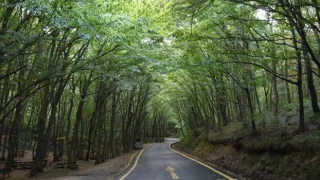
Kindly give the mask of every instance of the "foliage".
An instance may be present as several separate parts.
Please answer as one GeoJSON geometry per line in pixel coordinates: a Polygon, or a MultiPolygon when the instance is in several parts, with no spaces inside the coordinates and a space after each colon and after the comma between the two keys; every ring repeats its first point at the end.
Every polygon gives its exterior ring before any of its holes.
{"type": "MultiPolygon", "coordinates": [[[[6,135],[8,144],[2,151],[8,150],[6,165],[10,166],[18,152],[17,148],[24,142],[24,149],[33,149],[36,154],[31,176],[42,170],[41,162],[48,149],[54,152],[54,160],[58,160],[58,152],[64,152],[70,162],[79,159],[94,159],[98,163],[134,148],[134,142],[138,139],[148,142],[161,142],[165,135],[172,136],[181,134],[192,140],[191,136],[207,139],[232,139],[232,134],[247,134],[258,135],[273,126],[278,135],[285,134],[288,128],[293,126],[298,133],[307,130],[305,118],[313,118],[318,121],[314,115],[319,113],[317,93],[320,63],[319,58],[319,15],[317,2],[295,1],[272,1],[210,0],[192,1],[182,0],[168,1],[136,0],[132,1],[82,0],[73,1],[57,0],[46,1],[20,0],[7,0],[0,4],[0,135],[6,135]],[[299,123],[294,123],[281,115],[283,108],[299,113],[299,123]],[[32,141],[29,137],[22,137],[23,133],[30,133],[36,138],[32,141]]],[[[264,140],[260,139],[258,145],[264,144],[264,140]]]]}

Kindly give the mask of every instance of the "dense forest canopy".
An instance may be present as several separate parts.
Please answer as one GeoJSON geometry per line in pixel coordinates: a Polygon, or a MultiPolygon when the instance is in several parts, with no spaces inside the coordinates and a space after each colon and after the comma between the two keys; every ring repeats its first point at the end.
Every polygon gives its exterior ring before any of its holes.
{"type": "Polygon", "coordinates": [[[62,155],[67,156],[70,163],[79,159],[95,159],[96,164],[133,149],[135,141],[140,139],[146,142],[161,142],[165,136],[182,135],[191,131],[194,135],[212,131],[219,131],[222,127],[236,124],[236,128],[245,128],[248,133],[256,134],[280,123],[282,111],[289,109],[299,113],[299,122],[293,127],[296,133],[306,131],[306,121],[320,112],[318,102],[320,67],[320,6],[318,0],[224,0],[158,0],[129,0],[2,0],[0,4],[0,132],[1,156],[9,167],[21,151],[32,150],[35,162],[31,171],[31,176],[42,170],[42,161],[48,152],[54,152],[54,162],[62,155]]]}

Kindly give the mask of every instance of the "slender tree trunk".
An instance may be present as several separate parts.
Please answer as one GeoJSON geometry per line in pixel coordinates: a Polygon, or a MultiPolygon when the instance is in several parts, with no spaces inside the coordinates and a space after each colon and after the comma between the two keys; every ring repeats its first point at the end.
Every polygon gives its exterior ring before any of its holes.
{"type": "Polygon", "coordinates": [[[302,73],[302,58],[300,49],[298,47],[297,37],[294,28],[293,24],[291,22],[291,31],[293,38],[293,43],[296,51],[297,59],[297,73],[298,71],[297,78],[297,87],[298,93],[299,111],[299,129],[300,131],[304,131],[305,129],[304,117],[304,113],[303,94],[303,90],[302,73]]]}
{"type": "MultiPolygon", "coordinates": [[[[9,76],[6,76],[4,80],[4,83],[2,84],[1,95],[0,107],[3,107],[8,101],[10,93],[10,88],[9,83],[10,79],[9,76]]],[[[1,113],[2,113],[2,117],[0,117],[4,120],[2,121],[1,122],[0,145],[2,144],[3,134],[4,136],[3,132],[6,121],[6,116],[7,112],[6,108],[3,112],[0,112],[1,113]]],[[[6,141],[5,142],[2,149],[2,155],[1,159],[4,160],[5,160],[5,153],[6,141]]],[[[9,63],[7,69],[6,74],[9,74],[11,71],[12,67],[11,63],[9,63]]],[[[5,137],[7,137],[7,134],[9,133],[6,133],[5,137]]],[[[0,59],[1,57],[1,51],[0,53],[0,59]]],[[[1,31],[0,34],[1,35],[1,31]]],[[[1,40],[1,36],[0,37],[1,40]]],[[[4,139],[6,140],[6,138],[4,139]]]]}
{"type": "Polygon", "coordinates": [[[16,108],[15,113],[14,120],[12,121],[12,125],[10,129],[8,145],[8,152],[6,164],[6,167],[10,167],[11,169],[11,166],[14,161],[15,153],[18,150],[16,149],[18,146],[19,140],[20,126],[22,118],[22,105],[20,104],[18,104],[16,108]]]}
{"type": "Polygon", "coordinates": [[[269,103],[268,98],[269,88],[268,90],[265,86],[264,88],[265,102],[266,109],[269,110],[269,103]]]}
{"type": "Polygon", "coordinates": [[[259,96],[258,92],[257,87],[254,87],[254,90],[256,99],[258,106],[259,113],[261,114],[262,110],[261,112],[261,107],[260,103],[259,96]]]}
{"type": "MultiPolygon", "coordinates": [[[[85,100],[87,93],[87,91],[91,82],[92,72],[90,72],[88,79],[86,79],[83,85],[81,80],[80,83],[80,101],[78,105],[76,116],[76,119],[74,125],[72,139],[70,150],[70,154],[71,158],[70,161],[72,162],[76,162],[78,157],[80,156],[80,149],[82,149],[82,140],[79,143],[79,128],[82,123],[83,119],[83,111],[85,100]],[[80,144],[80,148],[79,146],[80,144]]],[[[84,135],[83,128],[81,128],[81,129],[81,139],[84,139],[83,138],[83,133],[84,135]]],[[[83,156],[82,152],[81,154],[81,158],[83,156]]]]}
{"type": "Polygon", "coordinates": [[[58,124],[57,126],[56,121],[54,121],[53,126],[53,136],[52,134],[53,138],[52,142],[53,146],[53,162],[59,161],[58,152],[57,146],[58,130],[58,124]]]}
{"type": "MultiPolygon", "coordinates": [[[[273,101],[274,110],[273,113],[274,111],[274,116],[276,116],[277,118],[279,111],[278,113],[279,109],[279,96],[278,91],[277,78],[274,74],[272,77],[272,85],[273,95],[273,99],[274,103],[273,101]]],[[[274,64],[273,67],[273,71],[276,72],[277,72],[276,64],[274,64]]]]}
{"type": "MultiPolygon", "coordinates": [[[[67,115],[67,126],[65,135],[66,139],[66,151],[68,159],[68,162],[73,162],[72,155],[72,140],[69,139],[70,135],[72,120],[72,114],[74,105],[74,101],[71,97],[70,104],[67,115]]],[[[72,80],[72,93],[75,94],[76,92],[76,85],[74,81],[74,75],[71,80],[72,80]]]]}
{"type": "MultiPolygon", "coordinates": [[[[320,111],[317,98],[317,93],[314,84],[312,68],[312,65],[308,55],[308,52],[305,50],[303,50],[303,55],[305,60],[306,66],[307,83],[309,91],[311,104],[312,104],[313,113],[317,113],[320,112],[320,111]]],[[[305,49],[304,47],[301,48],[305,49]]]]}
{"type": "MultiPolygon", "coordinates": [[[[77,161],[78,153],[77,153],[79,150],[78,146],[79,142],[78,137],[79,139],[79,129],[81,122],[83,119],[83,113],[84,101],[85,103],[84,99],[85,95],[83,93],[81,96],[80,102],[79,102],[76,116],[76,120],[74,125],[73,132],[72,140],[70,149],[71,159],[69,159],[69,162],[75,162],[77,161]]],[[[80,132],[84,133],[83,131],[80,132]]]]}
{"type": "MultiPolygon", "coordinates": [[[[33,164],[33,166],[30,172],[30,176],[34,176],[37,172],[43,172],[43,159],[45,159],[48,147],[49,141],[50,136],[51,136],[53,124],[56,120],[57,106],[60,100],[67,82],[67,80],[64,80],[61,76],[57,81],[57,88],[55,89],[51,89],[53,90],[49,96],[51,97],[51,110],[49,120],[47,124],[47,127],[45,133],[44,130],[40,130],[41,128],[45,129],[45,124],[41,124],[39,127],[39,132],[41,132],[38,137],[37,147],[36,151],[36,155],[33,164]]],[[[47,113],[49,102],[48,104],[44,104],[47,106],[43,110],[42,114],[39,116],[46,115],[47,113]]],[[[45,123],[45,117],[42,119],[39,118],[39,122],[44,123],[45,123]]],[[[45,96],[49,94],[44,92],[45,96]]],[[[48,89],[49,92],[49,87],[45,88],[48,89]]],[[[69,76],[67,79],[71,78],[69,76]]],[[[45,100],[46,102],[47,103],[47,100],[45,100]]],[[[55,87],[55,85],[52,86],[55,87]]]]}
{"type": "MultiPolygon", "coordinates": [[[[27,126],[25,130],[25,132],[29,132],[31,123],[33,118],[35,117],[33,117],[34,111],[35,110],[32,110],[29,118],[27,126]]],[[[25,136],[24,139],[23,150],[22,148],[23,155],[27,147],[27,142],[30,137],[31,136],[27,137],[29,136],[25,136]]],[[[35,108],[34,106],[33,109],[35,108]]],[[[32,143],[32,138],[31,141],[32,143]]]]}
{"type": "Polygon", "coordinates": [[[84,134],[86,133],[85,126],[86,125],[84,121],[82,120],[78,123],[80,123],[80,132],[83,132],[80,135],[80,140],[78,146],[79,152],[78,150],[77,157],[80,159],[84,159],[84,157],[85,145],[86,145],[84,141],[84,134]]]}
{"type": "MultiPolygon", "coordinates": [[[[291,98],[290,89],[289,82],[285,81],[286,94],[287,102],[290,104],[292,102],[291,98]]],[[[285,75],[287,78],[289,74],[288,71],[289,68],[288,59],[285,59],[285,75]]]]}
{"type": "Polygon", "coordinates": [[[109,141],[108,139],[108,148],[110,152],[112,158],[114,155],[114,146],[113,148],[114,144],[113,140],[114,138],[114,126],[116,115],[117,101],[116,96],[118,95],[114,93],[112,97],[112,102],[110,122],[109,141]]]}
{"type": "Polygon", "coordinates": [[[93,135],[96,122],[96,112],[97,114],[96,110],[97,112],[96,107],[91,118],[90,123],[88,138],[88,143],[87,150],[85,158],[86,161],[89,161],[90,154],[92,143],[92,137],[93,135]]]}
{"type": "Polygon", "coordinates": [[[0,141],[0,147],[2,151],[4,151],[4,147],[2,146],[3,134],[4,127],[4,123],[1,123],[0,126],[0,138],[1,136],[0,141]]]}
{"type": "MultiPolygon", "coordinates": [[[[72,113],[74,105],[74,102],[73,97],[70,101],[70,104],[67,115],[67,125],[65,134],[66,144],[66,151],[68,159],[68,162],[72,162],[71,151],[70,145],[68,145],[72,142],[69,137],[70,135],[72,119],[72,113]]],[[[74,85],[73,92],[75,95],[75,87],[74,85]]]]}
{"type": "Polygon", "coordinates": [[[105,134],[104,133],[104,129],[106,118],[106,113],[107,106],[106,108],[107,102],[107,98],[106,85],[104,82],[100,82],[102,83],[101,87],[102,86],[101,92],[98,99],[99,103],[98,108],[97,106],[98,112],[97,127],[97,131],[95,144],[96,144],[96,149],[95,164],[100,164],[103,160],[103,156],[102,147],[105,134]]]}
{"type": "Polygon", "coordinates": [[[299,104],[299,128],[302,132],[303,131],[305,130],[304,117],[304,110],[303,99],[303,95],[302,78],[302,64],[300,60],[297,61],[298,77],[298,84],[297,82],[299,104]]]}
{"type": "MultiPolygon", "coordinates": [[[[103,82],[99,82],[99,87],[98,85],[97,92],[98,92],[95,98],[95,108],[93,114],[91,118],[89,130],[88,139],[88,145],[85,160],[88,161],[90,156],[90,153],[93,142],[94,142],[92,138],[94,135],[94,130],[96,129],[96,125],[99,120],[99,113],[102,113],[98,111],[100,111],[101,103],[100,99],[101,91],[103,91],[104,85],[103,85],[104,83],[103,82]]],[[[97,131],[99,131],[98,129],[97,131]]]]}
{"type": "Polygon", "coordinates": [[[239,110],[240,121],[243,122],[247,123],[246,122],[247,117],[246,104],[246,98],[245,100],[246,96],[246,92],[241,90],[242,89],[237,88],[238,90],[237,92],[240,94],[237,97],[237,102],[239,110]]]}
{"type": "MultiPolygon", "coordinates": [[[[6,158],[5,157],[6,147],[7,147],[8,133],[6,133],[4,138],[3,149],[2,154],[2,158],[0,159],[5,160],[6,158]]],[[[7,126],[6,131],[9,132],[9,128],[7,126]]]]}
{"type": "MultiPolygon", "coordinates": [[[[47,84],[44,88],[42,103],[38,119],[38,135],[36,144],[37,144],[36,150],[36,154],[34,158],[34,162],[38,162],[42,161],[40,154],[42,150],[43,147],[42,146],[45,137],[44,137],[46,121],[47,117],[47,112],[49,105],[49,84],[47,81],[47,84]]],[[[44,171],[43,170],[41,164],[39,167],[39,163],[34,163],[32,168],[30,172],[30,175],[33,176],[38,172],[44,171]]]]}
{"type": "Polygon", "coordinates": [[[251,94],[250,93],[249,88],[245,88],[245,90],[247,97],[249,107],[251,119],[252,130],[252,134],[256,134],[257,132],[257,131],[254,115],[254,108],[252,102],[251,94]]]}

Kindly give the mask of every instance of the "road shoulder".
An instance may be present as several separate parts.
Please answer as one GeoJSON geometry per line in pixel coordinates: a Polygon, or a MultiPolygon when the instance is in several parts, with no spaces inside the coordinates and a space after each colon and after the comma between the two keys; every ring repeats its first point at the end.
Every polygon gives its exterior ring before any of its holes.
{"type": "MultiPolygon", "coordinates": [[[[238,176],[234,174],[235,173],[226,170],[222,168],[217,165],[216,165],[211,162],[207,162],[204,158],[198,157],[194,155],[187,153],[183,151],[178,148],[177,148],[176,144],[180,143],[178,142],[176,142],[169,145],[169,147],[170,149],[179,154],[196,162],[206,167],[223,176],[227,178],[228,179],[232,180],[236,180],[238,178],[233,178],[238,176]]],[[[242,179],[241,177],[240,179],[242,179]]]]}
{"type": "Polygon", "coordinates": [[[152,145],[153,144],[145,144],[142,149],[136,152],[135,154],[127,164],[125,168],[124,168],[116,175],[111,178],[112,179],[117,179],[121,180],[125,178],[125,177],[131,173],[137,164],[138,160],[140,156],[143,152],[146,149],[152,145]]]}

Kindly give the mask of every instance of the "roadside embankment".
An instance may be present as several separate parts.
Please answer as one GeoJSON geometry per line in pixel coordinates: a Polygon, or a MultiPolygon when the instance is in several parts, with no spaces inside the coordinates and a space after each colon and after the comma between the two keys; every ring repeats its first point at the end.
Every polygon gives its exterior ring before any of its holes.
{"type": "Polygon", "coordinates": [[[307,131],[303,133],[291,134],[287,134],[280,131],[270,129],[270,131],[263,131],[258,134],[254,135],[249,134],[244,131],[224,132],[216,132],[204,133],[196,137],[191,132],[178,143],[173,145],[174,149],[184,152],[213,167],[234,175],[239,179],[292,179],[296,180],[301,179],[320,179],[320,130],[307,131]]]}

